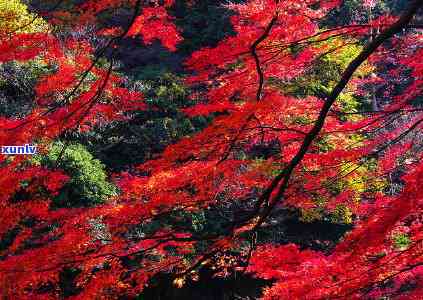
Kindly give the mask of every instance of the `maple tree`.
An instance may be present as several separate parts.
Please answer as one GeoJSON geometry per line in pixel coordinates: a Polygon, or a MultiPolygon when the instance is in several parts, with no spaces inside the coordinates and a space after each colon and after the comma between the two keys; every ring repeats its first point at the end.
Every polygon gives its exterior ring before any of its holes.
{"type": "MultiPolygon", "coordinates": [[[[0,145],[38,144],[37,157],[0,155],[0,295],[6,299],[54,299],[63,297],[63,280],[72,279],[71,299],[108,299],[136,297],[157,273],[171,272],[176,286],[196,277],[199,268],[212,266],[219,277],[234,271],[273,281],[264,291],[264,299],[376,299],[387,296],[403,299],[420,299],[423,295],[422,193],[423,175],[421,132],[423,121],[421,98],[423,86],[422,39],[419,27],[414,21],[423,4],[421,0],[410,0],[400,15],[380,15],[365,22],[334,26],[323,26],[326,15],[343,4],[338,0],[252,0],[229,5],[234,33],[211,47],[204,47],[192,54],[184,63],[189,72],[185,82],[193,90],[182,111],[189,118],[208,117],[206,128],[180,138],[155,157],[126,171],[111,173],[82,146],[64,140],[72,132],[87,133],[104,124],[129,121],[134,112],[154,110],[140,91],[129,86],[127,77],[118,70],[116,54],[123,40],[135,39],[147,48],[156,42],[174,52],[183,38],[170,12],[175,1],[110,0],[106,1],[87,0],[67,3],[47,1],[40,11],[31,13],[20,3],[0,29],[0,64],[31,73],[32,95],[25,114],[0,114],[0,145]],[[354,225],[353,229],[333,248],[325,252],[302,248],[292,243],[283,245],[260,239],[272,224],[278,224],[293,211],[304,221],[323,220],[354,225]],[[124,26],[111,26],[104,19],[121,9],[131,13],[124,26]],[[376,87],[384,90],[376,106],[363,103],[374,95],[376,87]]],[[[364,1],[364,5],[374,8],[377,1],[364,1]]]]}

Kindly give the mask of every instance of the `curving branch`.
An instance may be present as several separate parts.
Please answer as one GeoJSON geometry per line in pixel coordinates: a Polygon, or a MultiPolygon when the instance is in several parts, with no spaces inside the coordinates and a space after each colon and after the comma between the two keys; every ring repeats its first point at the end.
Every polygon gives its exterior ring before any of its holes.
{"type": "Polygon", "coordinates": [[[257,53],[257,48],[269,35],[272,28],[276,22],[278,17],[277,13],[271,20],[265,29],[264,33],[251,45],[250,50],[251,53],[254,59],[256,65],[256,69],[259,81],[259,84],[256,95],[256,99],[258,102],[261,98],[264,85],[264,75],[263,71],[261,67],[261,63],[259,57],[257,53]]]}

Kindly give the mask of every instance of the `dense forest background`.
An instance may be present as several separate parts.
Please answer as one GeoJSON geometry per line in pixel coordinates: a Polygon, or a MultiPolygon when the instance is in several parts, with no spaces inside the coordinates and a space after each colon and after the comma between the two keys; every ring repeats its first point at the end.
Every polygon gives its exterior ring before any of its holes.
{"type": "Polygon", "coordinates": [[[195,1],[48,1],[0,0],[0,145],[32,143],[38,145],[37,156],[0,156],[0,298],[8,299],[274,299],[422,299],[422,217],[421,180],[422,128],[421,1],[394,0],[296,1],[195,1]],[[348,87],[335,96],[337,103],[321,135],[317,135],[300,165],[287,172],[325,102],[316,100],[332,96],[353,60],[372,48],[347,81],[348,87]],[[393,33],[388,30],[414,5],[412,17],[393,33]],[[284,204],[276,204],[277,187],[282,189],[284,204]],[[388,207],[399,214],[388,213],[388,207]]]}

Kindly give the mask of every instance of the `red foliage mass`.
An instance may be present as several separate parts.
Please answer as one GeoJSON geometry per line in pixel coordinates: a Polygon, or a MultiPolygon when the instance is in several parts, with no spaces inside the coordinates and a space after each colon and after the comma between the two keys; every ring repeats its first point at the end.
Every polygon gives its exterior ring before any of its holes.
{"type": "MultiPolygon", "coordinates": [[[[416,141],[423,122],[423,114],[411,103],[422,91],[421,37],[414,31],[405,30],[371,57],[374,66],[388,59],[396,66],[390,74],[400,80],[408,70],[414,79],[400,95],[386,94],[389,100],[382,110],[359,118],[344,119],[338,105],[333,105],[324,119],[324,123],[299,161],[294,163],[327,102],[317,97],[293,97],[276,86],[305,76],[315,63],[329,49],[319,46],[319,41],[335,36],[368,38],[369,27],[356,25],[329,29],[319,28],[319,20],[342,1],[295,1],[252,0],[242,4],[228,6],[238,13],[231,20],[237,34],[221,41],[216,47],[202,49],[194,53],[185,64],[196,74],[187,79],[188,84],[205,84],[209,87],[197,104],[184,111],[190,116],[220,113],[207,128],[168,147],[158,158],[137,167],[149,175],[114,174],[114,180],[122,192],[110,202],[90,208],[51,208],[50,202],[69,178],[59,170],[51,170],[30,164],[25,156],[8,157],[0,153],[0,238],[20,227],[11,244],[0,249],[0,294],[6,299],[60,299],[59,274],[64,267],[80,269],[75,285],[82,290],[74,299],[112,298],[118,295],[135,296],[155,273],[165,271],[184,276],[208,261],[213,255],[246,243],[242,233],[256,230],[265,223],[270,211],[283,206],[305,210],[316,208],[316,192],[327,200],[321,208],[332,212],[342,204],[355,214],[355,228],[328,254],[302,249],[293,244],[286,245],[262,244],[253,249],[247,270],[260,278],[275,279],[276,283],[265,291],[264,299],[374,299],[386,295],[397,295],[399,299],[422,299],[422,207],[423,165],[416,141]],[[201,240],[182,230],[163,227],[150,235],[129,239],[127,233],[136,226],[176,210],[193,213],[223,202],[248,202],[252,195],[257,198],[257,206],[244,217],[240,217],[226,233],[207,237],[207,248],[199,251],[193,249],[201,240]],[[378,159],[377,167],[366,169],[365,184],[368,189],[361,192],[358,199],[354,184],[346,185],[340,193],[334,193],[331,182],[343,178],[350,183],[357,179],[357,168],[369,158],[378,159]],[[400,168],[404,174],[401,180],[404,186],[401,193],[391,195],[370,191],[370,187],[377,178],[384,178],[400,168]],[[240,150],[248,153],[258,144],[273,143],[279,144],[279,153],[259,162],[253,157],[241,157],[240,150]],[[92,220],[99,220],[107,229],[109,240],[101,240],[93,234],[92,220]],[[393,242],[393,235],[405,231],[410,241],[406,248],[398,249],[393,242]],[[333,141],[333,147],[323,152],[318,142],[326,138],[333,141]],[[404,283],[415,283],[413,288],[400,293],[404,283]],[[136,261],[136,268],[123,263],[124,258],[136,261]],[[14,197],[18,191],[27,198],[17,201],[14,197]],[[361,142],[354,142],[355,135],[367,136],[361,142]],[[397,126],[393,129],[387,126],[395,120],[397,126]],[[21,225],[35,219],[32,226],[21,225]],[[417,132],[415,140],[409,137],[417,132]]],[[[142,94],[123,88],[122,79],[111,63],[104,68],[88,40],[68,38],[64,41],[49,33],[26,33],[0,37],[0,63],[38,61],[50,67],[51,71],[39,78],[35,90],[35,108],[23,119],[0,117],[0,145],[40,142],[41,148],[69,130],[91,130],[95,124],[124,119],[127,111],[147,109],[142,94]]],[[[108,45],[113,48],[117,38],[140,36],[147,46],[157,39],[173,52],[181,38],[167,11],[174,1],[149,1],[151,5],[143,7],[145,1],[91,0],[69,12],[56,12],[53,16],[69,16],[72,26],[95,24],[99,13],[126,5],[137,9],[130,27],[99,31],[98,34],[111,38],[108,45]]],[[[359,85],[373,83],[354,79],[346,88],[353,91],[359,85]]],[[[410,1],[411,17],[421,5],[421,1],[410,1]]],[[[390,24],[384,40],[391,38],[396,32],[389,33],[390,24]]],[[[401,26],[408,25],[409,18],[401,26]]]]}

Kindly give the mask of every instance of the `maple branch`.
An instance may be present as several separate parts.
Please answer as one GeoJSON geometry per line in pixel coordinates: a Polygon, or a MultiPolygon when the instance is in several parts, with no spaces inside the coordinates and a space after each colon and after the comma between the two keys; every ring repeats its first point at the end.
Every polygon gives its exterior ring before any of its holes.
{"type": "Polygon", "coordinates": [[[337,111],[333,110],[334,115],[338,116],[345,115],[361,115],[365,114],[374,115],[380,114],[381,115],[387,115],[399,113],[408,113],[419,112],[423,112],[423,108],[415,108],[411,109],[406,109],[386,110],[382,110],[376,111],[370,110],[351,112],[347,112],[337,111]]]}
{"type": "MultiPolygon", "coordinates": [[[[96,94],[91,97],[88,102],[83,105],[82,105],[72,112],[65,116],[64,120],[69,120],[69,118],[79,110],[87,105],[88,105],[88,108],[81,115],[75,123],[75,127],[76,126],[82,122],[84,118],[88,115],[90,111],[94,106],[100,99],[109,81],[113,68],[113,60],[111,60],[109,66],[107,73],[104,80],[102,84],[96,92],[96,94]]],[[[57,168],[61,160],[64,153],[69,145],[69,141],[66,141],[59,154],[55,162],[55,167],[57,168]]],[[[70,128],[72,127],[68,127],[68,129],[70,128]]]]}
{"type": "Polygon", "coordinates": [[[257,90],[256,96],[256,100],[259,101],[261,98],[262,93],[264,85],[264,74],[262,69],[260,65],[260,61],[259,57],[257,53],[257,48],[261,42],[263,42],[269,35],[272,28],[277,20],[278,16],[278,14],[276,14],[271,20],[270,22],[265,29],[264,33],[251,45],[250,50],[251,53],[255,61],[256,66],[256,70],[259,78],[259,86],[257,90]]]}
{"type": "MultiPolygon", "coordinates": [[[[365,62],[372,53],[384,42],[398,33],[411,21],[419,9],[423,4],[423,0],[414,0],[402,15],[397,22],[385,30],[365,46],[358,56],[351,62],[343,73],[340,80],[327,97],[325,102],[313,127],[304,139],[302,144],[296,155],[284,169],[272,182],[268,188],[263,194],[260,200],[263,203],[269,201],[253,229],[257,229],[264,221],[268,216],[279,201],[283,198],[294,170],[298,164],[300,164],[305,155],[323,127],[327,116],[332,106],[355,72],[363,62],[365,62]],[[271,200],[271,193],[279,186],[277,194],[271,200]]],[[[261,207],[262,203],[258,203],[261,207]]]]}
{"type": "MultiPolygon", "coordinates": [[[[374,271],[385,267],[390,264],[395,264],[396,260],[397,259],[413,249],[415,247],[419,247],[422,241],[421,238],[411,245],[407,250],[399,252],[399,253],[392,257],[386,262],[382,264],[377,265],[368,269],[367,272],[374,271]]],[[[404,267],[398,271],[387,276],[377,281],[371,282],[369,285],[369,287],[373,286],[379,283],[385,282],[385,281],[393,278],[400,274],[411,270],[421,265],[422,265],[421,261],[415,264],[409,265],[404,267]]],[[[357,289],[354,289],[345,294],[329,297],[332,299],[340,298],[343,299],[346,297],[351,295],[356,292],[360,290],[361,288],[357,289]]],[[[353,281],[361,278],[363,274],[342,281],[339,281],[331,286],[338,286],[342,283],[352,282],[353,281]]]]}
{"type": "MultiPolygon", "coordinates": [[[[264,85],[264,74],[261,65],[259,57],[257,53],[257,48],[260,44],[262,42],[268,37],[272,28],[276,22],[278,17],[278,13],[274,16],[266,27],[264,32],[258,39],[254,41],[250,48],[250,51],[255,61],[257,74],[259,78],[259,84],[256,95],[256,101],[260,101],[264,85]]],[[[233,149],[239,137],[248,125],[249,121],[254,117],[254,114],[250,114],[246,120],[244,124],[240,129],[238,133],[231,142],[228,150],[224,156],[218,161],[217,166],[224,161],[229,157],[230,153],[233,149]]]]}
{"type": "Polygon", "coordinates": [[[217,163],[216,165],[219,165],[228,158],[230,154],[234,148],[236,143],[243,132],[247,127],[249,123],[254,116],[254,114],[250,114],[245,121],[245,122],[233,139],[231,141],[229,144],[228,150],[226,152],[223,156],[217,163]]]}
{"type": "MultiPolygon", "coordinates": [[[[89,74],[90,71],[96,66],[100,59],[111,46],[115,43],[123,39],[127,34],[135,22],[136,19],[141,9],[141,5],[142,1],[141,0],[137,0],[134,7],[134,11],[131,17],[129,24],[125,30],[120,35],[109,40],[109,42],[96,54],[95,58],[88,69],[84,72],[81,78],[74,88],[65,98],[65,100],[67,100],[76,93],[86,78],[89,74]]],[[[113,53],[112,58],[113,58],[114,54],[113,53]]],[[[112,52],[114,53],[115,51],[112,52]]]]}
{"type": "MultiPolygon", "coordinates": [[[[108,41],[106,45],[98,51],[89,67],[82,73],[80,79],[69,93],[65,95],[63,100],[57,104],[63,104],[74,96],[80,88],[90,73],[95,67],[106,52],[106,51],[116,43],[121,40],[127,35],[134,23],[141,10],[142,0],[137,0],[134,7],[134,12],[131,17],[129,24],[125,30],[118,36],[114,37],[108,41]]],[[[30,119],[17,125],[18,126],[6,129],[9,131],[13,131],[34,121],[34,119],[30,119]]],[[[40,114],[45,116],[57,109],[59,105],[57,105],[40,114]]],[[[113,59],[116,49],[115,47],[110,58],[113,59]]]]}
{"type": "MultiPolygon", "coordinates": [[[[379,148],[359,159],[351,160],[346,163],[356,163],[356,165],[353,169],[349,169],[348,167],[344,170],[342,170],[325,183],[324,186],[329,186],[333,184],[338,180],[344,178],[353,173],[365,164],[365,162],[369,159],[378,157],[378,155],[390,147],[401,141],[414,130],[423,122],[423,118],[417,121],[411,126],[396,137],[385,144],[379,148]],[[347,171],[347,173],[343,172],[347,171]]],[[[310,189],[306,190],[309,192],[313,191],[314,192],[318,191],[322,189],[322,186],[317,188],[310,189]]],[[[383,173],[380,177],[386,176],[389,173],[383,173]]],[[[319,169],[322,170],[324,169],[319,169]]]]}
{"type": "Polygon", "coordinates": [[[283,132],[292,132],[297,133],[302,135],[306,135],[307,134],[303,131],[298,129],[287,127],[282,128],[272,127],[274,126],[258,125],[260,126],[245,128],[248,130],[260,129],[262,131],[266,129],[270,131],[283,132]]]}

